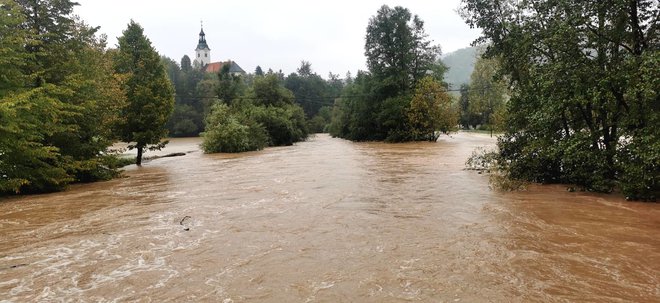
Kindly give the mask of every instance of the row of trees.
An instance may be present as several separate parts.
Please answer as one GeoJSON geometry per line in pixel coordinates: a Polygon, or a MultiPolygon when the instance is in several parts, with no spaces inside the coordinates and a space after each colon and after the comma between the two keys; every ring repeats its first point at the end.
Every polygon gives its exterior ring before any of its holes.
{"type": "Polygon", "coordinates": [[[37,1],[15,0],[0,3],[0,194],[23,192],[42,192],[62,189],[71,182],[84,182],[110,178],[116,174],[116,159],[105,154],[107,147],[117,140],[133,142],[139,153],[150,144],[157,144],[163,134],[162,126],[168,117],[172,93],[158,56],[142,33],[142,29],[132,21],[120,41],[118,50],[106,50],[105,38],[96,36],[97,29],[82,23],[72,14],[75,3],[68,1],[37,1]]]}
{"type": "Polygon", "coordinates": [[[231,75],[226,68],[218,74],[208,74],[192,66],[190,58],[184,56],[180,64],[158,55],[138,24],[132,21],[119,39],[117,49],[106,49],[105,37],[96,36],[97,28],[89,27],[73,16],[73,1],[10,1],[0,4],[0,148],[0,193],[59,191],[71,182],[86,182],[111,178],[117,174],[119,159],[107,153],[108,147],[115,141],[130,142],[129,148],[137,148],[136,164],[140,164],[145,150],[162,148],[166,142],[160,140],[167,135],[184,136],[199,135],[206,127],[204,148],[209,152],[254,150],[273,145],[288,145],[306,138],[309,129],[322,132],[330,120],[330,109],[322,107],[342,90],[343,82],[334,74],[326,81],[312,71],[309,63],[303,62],[299,71],[288,76],[270,71],[244,77],[231,75]],[[250,144],[222,142],[228,133],[231,138],[244,138],[250,144]]]}
{"type": "Polygon", "coordinates": [[[184,57],[179,66],[171,59],[163,58],[177,93],[177,100],[173,116],[168,124],[172,135],[179,136],[196,135],[201,132],[202,117],[206,117],[206,124],[204,149],[208,152],[234,152],[259,149],[271,145],[290,144],[306,137],[307,132],[329,132],[333,135],[353,140],[382,140],[395,141],[426,140],[435,141],[440,133],[457,129],[459,112],[448,93],[443,78],[446,68],[439,59],[440,48],[431,44],[423,28],[423,21],[404,8],[383,6],[369,22],[365,49],[370,71],[360,72],[354,80],[349,74],[344,81],[332,73],[327,81],[314,72],[309,62],[303,61],[297,71],[287,76],[269,70],[267,74],[258,66],[253,74],[241,76],[222,71],[217,75],[206,76],[200,71],[190,68],[189,58],[184,57]],[[277,123],[288,126],[279,129],[288,129],[285,141],[278,138],[273,132],[277,123]],[[294,104],[302,108],[306,122],[298,129],[300,116],[294,104]],[[274,114],[287,121],[274,122],[274,114]],[[273,98],[283,102],[270,103],[273,98]],[[280,107],[280,112],[274,111],[272,107],[280,107]]]}
{"type": "Polygon", "coordinates": [[[352,140],[383,140],[396,142],[416,140],[437,140],[438,132],[447,132],[455,128],[458,123],[458,113],[452,105],[443,78],[446,68],[439,60],[440,48],[431,44],[423,27],[424,23],[417,15],[412,15],[408,9],[399,6],[392,8],[385,5],[378,10],[377,15],[370,19],[367,29],[365,48],[365,54],[367,58],[368,71],[360,71],[354,81],[345,88],[340,99],[334,105],[331,124],[329,130],[332,135],[352,140]]]}
{"type": "Polygon", "coordinates": [[[557,0],[503,1],[463,0],[463,14],[468,24],[482,29],[483,35],[477,42],[489,42],[485,57],[500,59],[502,74],[506,75],[512,89],[508,104],[504,135],[498,141],[500,162],[513,178],[541,182],[561,182],[581,185],[589,189],[608,192],[618,187],[631,198],[655,198],[660,192],[660,95],[660,64],[659,6],[656,0],[607,0],[579,1],[557,0]]]}
{"type": "Polygon", "coordinates": [[[190,58],[186,55],[181,60],[180,64],[167,57],[162,57],[170,80],[174,86],[176,94],[174,111],[167,125],[170,136],[177,137],[197,136],[204,131],[204,120],[216,100],[232,100],[241,96],[261,77],[272,75],[280,81],[282,85],[293,93],[295,103],[301,106],[304,111],[309,131],[313,133],[324,132],[330,122],[331,112],[331,107],[335,98],[340,95],[344,85],[344,80],[339,79],[338,75],[330,73],[327,81],[313,71],[309,62],[303,61],[297,71],[286,76],[280,72],[275,72],[270,69],[265,74],[259,65],[254,73],[243,75],[235,75],[227,72],[207,73],[198,67],[194,69],[190,63],[190,58]]]}
{"type": "MultiPolygon", "coordinates": [[[[284,86],[291,91],[294,95],[295,102],[302,107],[308,120],[308,125],[310,132],[315,133],[327,132],[327,125],[329,125],[331,117],[331,107],[334,101],[341,93],[344,87],[344,81],[340,80],[338,75],[330,73],[327,81],[313,71],[310,63],[306,61],[302,61],[296,73],[289,74],[284,81],[284,86]]],[[[350,82],[350,73],[347,78],[350,82]]]]}
{"type": "Polygon", "coordinates": [[[190,58],[186,55],[181,59],[180,64],[167,57],[162,57],[161,59],[166,68],[168,77],[175,89],[175,104],[173,112],[169,120],[166,125],[169,135],[175,137],[182,137],[197,136],[204,128],[204,118],[214,98],[217,97],[215,90],[217,79],[217,75],[207,74],[198,68],[193,68],[190,58]]]}

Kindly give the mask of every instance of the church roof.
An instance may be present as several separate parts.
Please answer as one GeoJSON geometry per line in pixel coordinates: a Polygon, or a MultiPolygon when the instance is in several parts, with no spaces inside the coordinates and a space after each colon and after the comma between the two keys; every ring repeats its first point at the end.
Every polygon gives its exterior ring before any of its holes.
{"type": "Polygon", "coordinates": [[[199,39],[198,44],[195,50],[206,49],[210,50],[205,38],[205,34],[202,27],[199,35],[199,39]]]}
{"type": "Polygon", "coordinates": [[[210,63],[205,67],[205,71],[208,73],[216,73],[220,72],[224,65],[229,64],[229,73],[238,73],[245,74],[245,72],[236,62],[229,60],[228,61],[222,62],[216,62],[210,63]]]}

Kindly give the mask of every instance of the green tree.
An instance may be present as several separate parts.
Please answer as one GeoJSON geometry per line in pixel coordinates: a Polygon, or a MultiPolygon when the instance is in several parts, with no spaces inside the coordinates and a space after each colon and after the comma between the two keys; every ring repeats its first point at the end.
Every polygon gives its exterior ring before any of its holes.
{"type": "Polygon", "coordinates": [[[455,131],[458,124],[458,116],[455,110],[452,106],[452,100],[443,85],[430,77],[425,77],[419,82],[412,99],[408,115],[408,119],[411,126],[413,135],[417,140],[421,139],[433,142],[437,140],[439,135],[438,131],[444,133],[455,131]]]}
{"type": "Polygon", "coordinates": [[[243,94],[245,90],[245,85],[241,75],[229,73],[230,68],[230,64],[224,64],[218,74],[219,82],[217,88],[217,92],[219,99],[229,104],[230,104],[237,98],[243,94]]]}
{"type": "Polygon", "coordinates": [[[185,73],[186,73],[192,70],[192,65],[190,57],[188,55],[184,55],[181,60],[180,63],[181,70],[185,73]]]}
{"type": "Polygon", "coordinates": [[[272,73],[262,77],[256,77],[252,86],[240,97],[229,104],[218,102],[212,106],[212,111],[207,115],[203,146],[205,152],[240,152],[260,149],[266,146],[290,145],[306,138],[308,133],[303,110],[293,102],[294,98],[291,92],[282,86],[280,79],[276,74],[272,73]]]}
{"type": "Polygon", "coordinates": [[[470,110],[470,84],[462,84],[460,88],[459,106],[460,116],[460,125],[465,129],[476,128],[481,122],[481,115],[477,114],[470,110]]]}
{"type": "Polygon", "coordinates": [[[468,24],[482,29],[483,35],[477,42],[490,42],[485,54],[486,58],[501,58],[501,71],[510,78],[513,89],[508,105],[505,134],[498,141],[503,164],[507,162],[511,177],[541,182],[563,182],[577,184],[592,190],[610,191],[618,187],[632,198],[653,198],[660,192],[660,168],[659,91],[660,72],[657,67],[660,60],[657,16],[660,12],[657,1],[604,0],[600,1],[502,1],[464,0],[462,10],[468,24]]]}
{"type": "MultiPolygon", "coordinates": [[[[343,80],[339,78],[339,74],[334,74],[330,71],[328,75],[327,86],[328,86],[327,91],[328,89],[327,95],[334,98],[340,95],[344,87],[345,83],[343,80]]],[[[347,82],[350,79],[346,79],[347,82]]],[[[350,72],[349,75],[350,77],[350,72]]]]}
{"type": "Polygon", "coordinates": [[[284,80],[284,87],[293,92],[295,102],[299,104],[303,109],[307,117],[314,117],[322,106],[327,105],[326,100],[330,100],[331,94],[330,88],[325,80],[313,71],[310,63],[306,61],[302,61],[301,64],[296,73],[292,73],[284,80]]]}
{"type": "Polygon", "coordinates": [[[294,97],[292,92],[284,87],[283,87],[277,74],[273,73],[260,78],[256,78],[251,89],[247,93],[247,97],[255,102],[256,105],[273,106],[281,106],[291,104],[294,102],[294,97]]]}
{"type": "Polygon", "coordinates": [[[180,92],[175,89],[182,86],[176,84],[181,83],[182,71],[180,67],[177,62],[170,58],[166,56],[161,56],[161,62],[165,69],[167,75],[177,94],[180,92]]]}
{"type": "Polygon", "coordinates": [[[58,117],[62,115],[61,104],[58,100],[49,97],[49,90],[53,89],[53,85],[47,85],[41,88],[34,89],[19,93],[2,96],[0,104],[0,149],[0,193],[13,193],[46,191],[59,190],[74,180],[63,164],[58,148],[44,144],[44,138],[61,127],[56,123],[58,117]]]}
{"type": "Polygon", "coordinates": [[[367,60],[368,72],[361,71],[345,88],[339,101],[334,104],[342,108],[333,111],[333,121],[330,126],[331,134],[352,140],[370,140],[403,141],[416,140],[408,118],[408,112],[415,87],[421,79],[428,76],[442,83],[444,73],[447,69],[438,59],[440,52],[439,46],[433,46],[424,31],[423,22],[417,15],[413,16],[408,9],[399,6],[392,8],[384,4],[368,22],[365,44],[365,53],[367,60]]]}
{"type": "Polygon", "coordinates": [[[6,93],[24,85],[27,77],[22,72],[29,55],[23,50],[28,40],[28,31],[22,27],[25,20],[20,7],[13,1],[8,1],[0,6],[0,45],[0,96],[6,93]]]}
{"type": "Polygon", "coordinates": [[[311,67],[311,63],[308,61],[303,60],[301,63],[300,67],[297,70],[298,75],[299,75],[302,77],[308,77],[314,74],[311,67]]]}
{"type": "MultiPolygon", "coordinates": [[[[418,81],[432,71],[438,70],[437,66],[442,66],[437,60],[440,54],[440,47],[432,45],[423,27],[425,23],[416,15],[412,15],[408,9],[398,6],[391,8],[384,4],[378,11],[376,16],[370,19],[367,28],[365,47],[365,53],[369,70],[383,85],[388,97],[392,97],[400,93],[413,89],[418,81]]],[[[442,78],[444,71],[441,67],[438,77],[442,78]]]]}
{"type": "Polygon", "coordinates": [[[124,101],[119,95],[119,80],[113,75],[109,57],[106,52],[104,39],[95,36],[96,29],[76,21],[72,14],[75,3],[68,1],[7,1],[0,4],[0,29],[2,33],[0,41],[1,64],[0,79],[0,138],[0,192],[43,192],[63,189],[69,182],[82,182],[110,178],[117,172],[107,165],[108,158],[100,155],[112,143],[113,133],[109,131],[117,116],[116,108],[124,101]]]}
{"type": "Polygon", "coordinates": [[[255,70],[255,75],[258,76],[264,76],[264,73],[261,67],[259,66],[257,66],[255,70]]]}
{"type": "Polygon", "coordinates": [[[206,92],[202,93],[197,91],[198,84],[205,79],[205,73],[198,69],[192,69],[189,56],[184,56],[181,60],[181,67],[173,60],[166,57],[162,57],[162,61],[166,69],[168,77],[174,87],[175,93],[175,103],[173,112],[166,125],[169,135],[174,137],[189,136],[197,136],[204,128],[204,116],[208,111],[214,97],[214,91],[217,86],[213,78],[207,81],[214,83],[207,88],[211,93],[206,92]]]}
{"type": "Polygon", "coordinates": [[[494,58],[478,58],[475,64],[474,69],[470,77],[470,81],[468,115],[478,116],[479,120],[478,124],[487,125],[490,130],[492,135],[493,128],[501,129],[502,125],[497,125],[496,121],[503,122],[498,118],[504,110],[508,91],[506,80],[497,75],[500,68],[499,60],[494,58]]]}
{"type": "Polygon", "coordinates": [[[170,119],[167,124],[167,128],[172,136],[177,137],[185,137],[196,136],[203,130],[203,126],[198,123],[203,119],[203,114],[197,111],[193,106],[186,104],[175,104],[173,112],[170,119]]]}
{"type": "Polygon", "coordinates": [[[332,117],[332,107],[328,106],[324,106],[320,108],[320,109],[317,115],[308,120],[307,127],[310,133],[321,133],[329,131],[328,127],[331,121],[332,117]]]}
{"type": "Polygon", "coordinates": [[[251,120],[244,114],[236,113],[226,104],[219,102],[213,105],[209,114],[206,119],[206,130],[202,135],[203,139],[202,148],[206,153],[233,153],[257,150],[263,149],[269,142],[268,135],[264,127],[251,120]]]}
{"type": "Polygon", "coordinates": [[[122,110],[121,116],[124,118],[119,125],[120,138],[126,142],[132,142],[128,147],[137,149],[136,165],[141,165],[144,148],[153,149],[161,149],[167,142],[160,142],[167,134],[165,126],[173,109],[174,103],[174,92],[158,54],[152,46],[148,38],[144,36],[143,29],[140,25],[131,20],[122,36],[118,38],[119,44],[119,51],[116,57],[115,69],[118,73],[126,75],[125,88],[127,104],[122,110]]]}

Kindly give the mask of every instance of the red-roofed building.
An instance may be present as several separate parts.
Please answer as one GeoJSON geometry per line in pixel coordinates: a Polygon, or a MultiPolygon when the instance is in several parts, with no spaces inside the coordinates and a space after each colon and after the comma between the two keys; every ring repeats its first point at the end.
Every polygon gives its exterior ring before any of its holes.
{"type": "Polygon", "coordinates": [[[229,73],[234,75],[238,74],[242,75],[246,74],[244,70],[235,62],[231,60],[226,61],[222,62],[211,62],[210,49],[207,43],[205,38],[205,34],[202,27],[199,35],[199,39],[198,44],[195,50],[196,52],[196,56],[194,62],[195,65],[208,73],[219,73],[223,66],[229,65],[229,73]]]}
{"type": "Polygon", "coordinates": [[[237,64],[233,61],[230,60],[223,62],[215,62],[207,64],[204,68],[204,70],[208,73],[218,73],[225,65],[229,65],[229,73],[232,74],[246,74],[244,70],[237,64]]]}

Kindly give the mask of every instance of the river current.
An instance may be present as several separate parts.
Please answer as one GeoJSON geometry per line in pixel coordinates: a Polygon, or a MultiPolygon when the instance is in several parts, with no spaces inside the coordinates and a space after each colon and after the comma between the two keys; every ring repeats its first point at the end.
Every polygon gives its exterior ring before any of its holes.
{"type": "Polygon", "coordinates": [[[478,134],[459,133],[432,143],[354,143],[320,134],[296,145],[240,154],[203,154],[198,147],[200,138],[174,139],[162,153],[187,152],[186,156],[148,160],[142,167],[128,166],[121,178],[106,182],[75,185],[65,192],[0,199],[0,302],[432,302],[660,302],[660,204],[624,201],[621,196],[567,191],[565,186],[531,185],[526,191],[504,192],[489,189],[488,176],[464,169],[465,161],[475,147],[494,145],[494,139],[478,134]]]}

